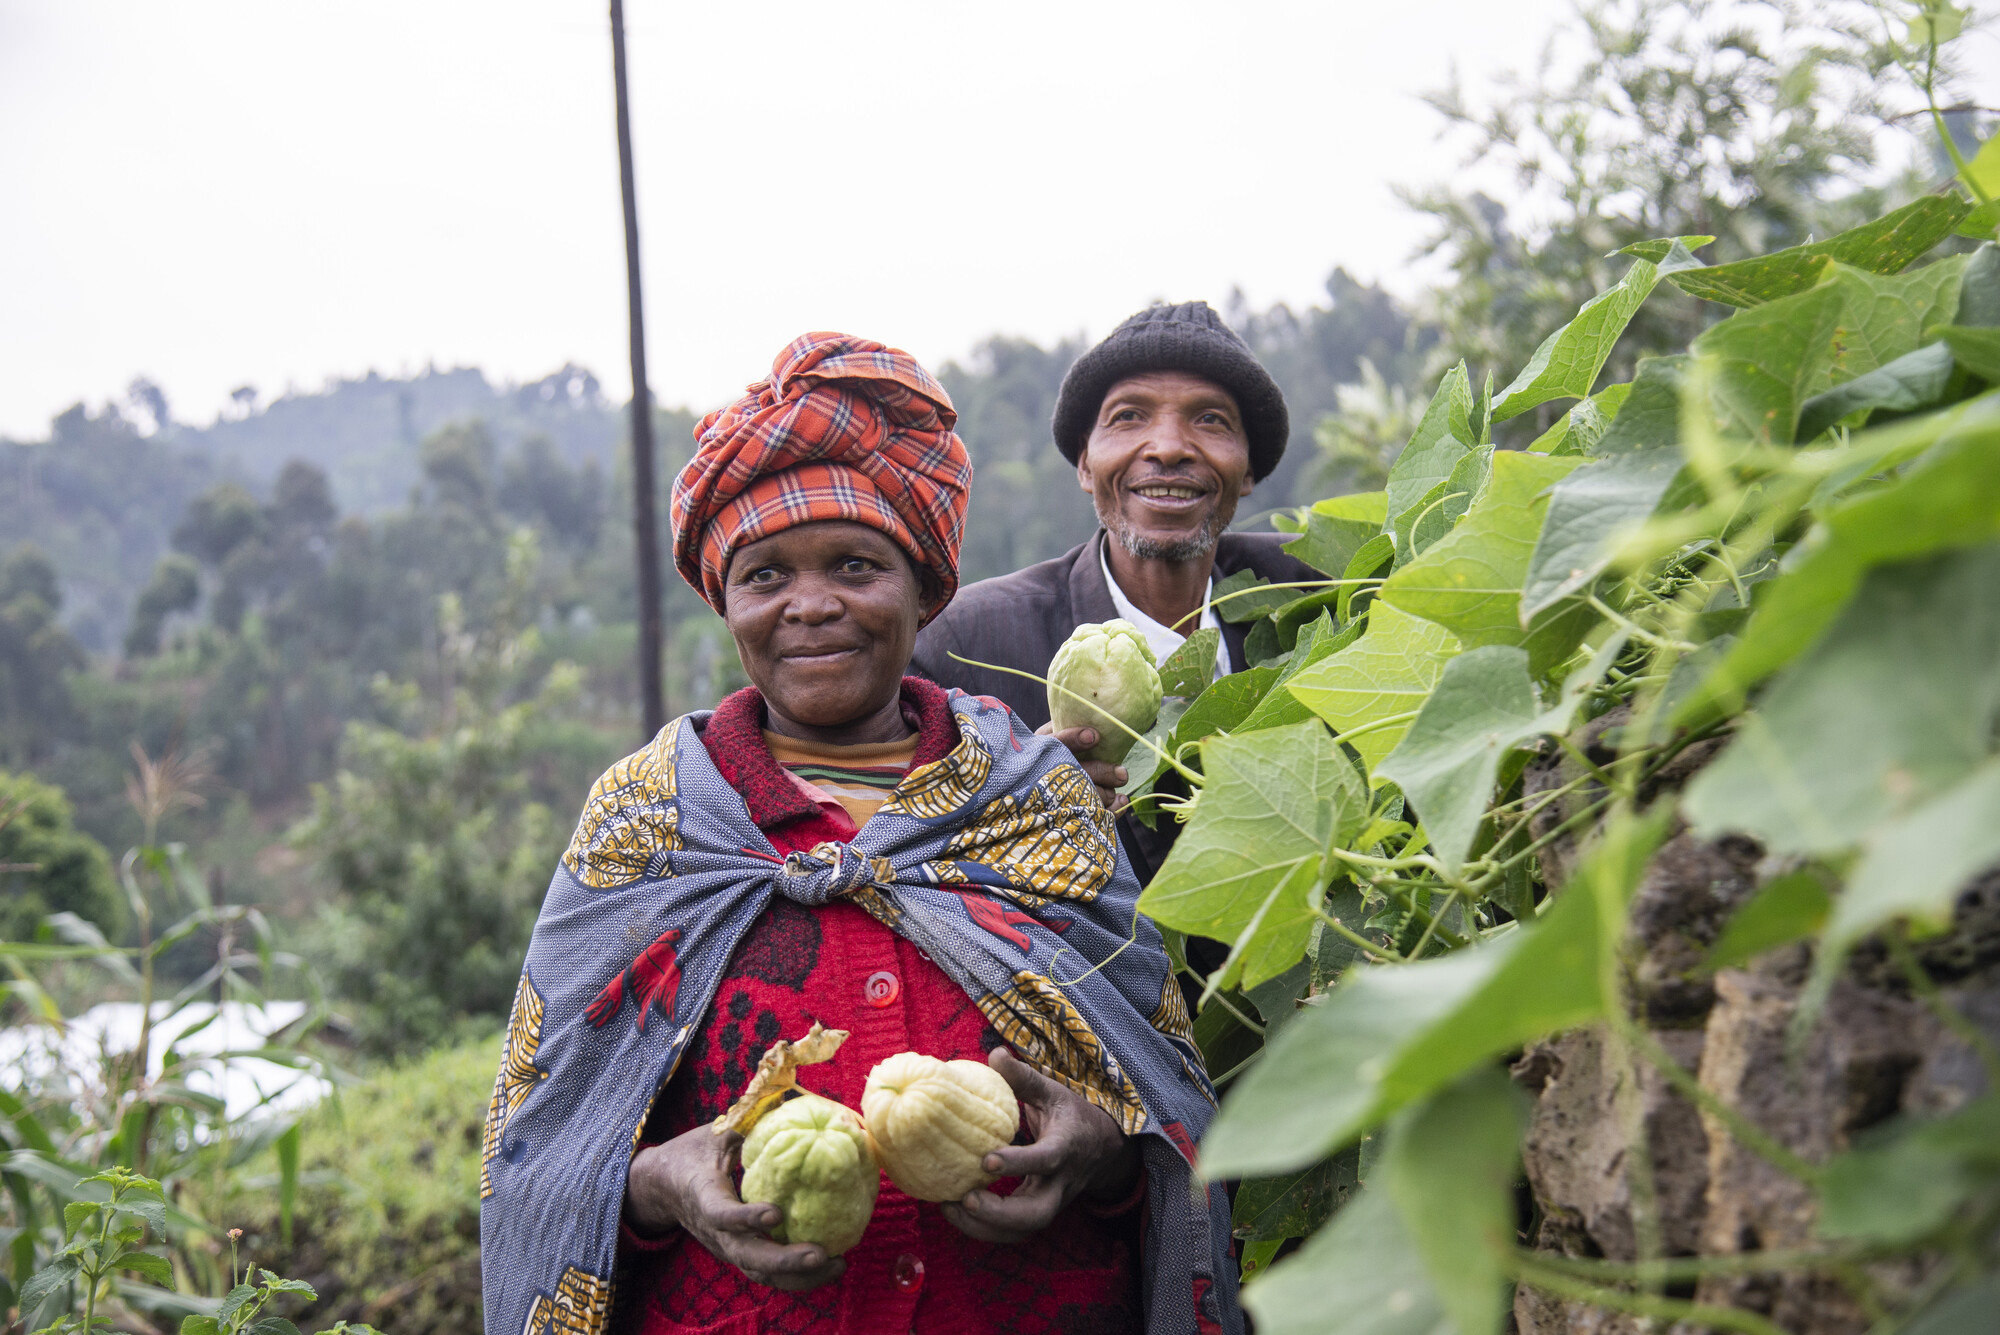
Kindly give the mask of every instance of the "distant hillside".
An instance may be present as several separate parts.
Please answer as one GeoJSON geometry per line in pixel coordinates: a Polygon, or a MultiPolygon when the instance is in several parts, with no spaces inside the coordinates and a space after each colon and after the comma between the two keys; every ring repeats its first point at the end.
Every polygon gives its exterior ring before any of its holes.
{"type": "Polygon", "coordinates": [[[545,436],[571,467],[593,459],[610,474],[616,469],[610,457],[624,429],[623,410],[607,402],[594,375],[568,366],[527,386],[495,388],[478,369],[429,370],[407,380],[369,375],[335,382],[314,393],[291,393],[260,407],[246,394],[242,414],[201,428],[171,422],[144,436],[135,422],[148,414],[111,404],[92,414],[79,404],[54,419],[45,441],[0,443],[0,556],[26,542],[49,554],[63,577],[63,620],[88,650],[111,653],[124,635],[132,605],[193,498],[219,481],[237,481],[261,497],[287,461],[300,458],[326,471],[342,513],[376,515],[405,506],[420,479],[417,443],[444,424],[477,417],[503,452],[534,435],[545,436]]]}
{"type": "Polygon", "coordinates": [[[236,420],[221,420],[207,428],[175,427],[173,439],[178,447],[203,451],[224,465],[236,465],[251,480],[267,485],[287,461],[298,458],[324,469],[334,484],[336,502],[345,513],[375,514],[404,504],[419,475],[415,445],[432,431],[452,421],[479,416],[503,451],[534,433],[546,435],[571,466],[592,458],[604,465],[623,431],[622,410],[606,400],[595,377],[585,369],[567,365],[546,378],[514,388],[495,388],[477,368],[433,369],[404,380],[371,373],[362,378],[334,381],[318,392],[289,394],[236,420]]]}
{"type": "MultiPolygon", "coordinates": [[[[65,622],[93,653],[111,653],[122,640],[132,605],[193,498],[219,481],[237,481],[261,499],[288,460],[304,460],[326,472],[340,513],[373,518],[406,507],[421,479],[418,443],[445,425],[478,417],[498,455],[511,455],[527,439],[543,436],[570,468],[594,461],[615,498],[630,494],[623,483],[624,408],[608,401],[591,372],[571,364],[532,384],[495,387],[478,368],[432,369],[405,379],[371,373],[261,403],[246,389],[235,412],[205,428],[174,423],[158,390],[135,383],[132,406],[108,405],[92,415],[81,404],[58,417],[42,442],[0,441],[0,557],[25,540],[45,550],[62,573],[65,622]]],[[[935,369],[955,400],[976,473],[962,566],[968,583],[1059,554],[1094,530],[1094,517],[1069,464],[1055,451],[1048,428],[1061,378],[1084,345],[1068,340],[1049,348],[1000,336],[935,369]]],[[[1394,383],[1410,380],[1435,337],[1384,291],[1337,270],[1327,280],[1325,306],[1250,310],[1238,294],[1220,303],[1287,394],[1293,427],[1290,451],[1241,516],[1253,525],[1269,509],[1316,499],[1322,488],[1314,428],[1336,405],[1336,387],[1359,380],[1364,357],[1394,383]]],[[[662,488],[690,451],[691,412],[662,409],[658,437],[662,488]]],[[[614,498],[608,513],[623,515],[628,502],[614,498]]]]}

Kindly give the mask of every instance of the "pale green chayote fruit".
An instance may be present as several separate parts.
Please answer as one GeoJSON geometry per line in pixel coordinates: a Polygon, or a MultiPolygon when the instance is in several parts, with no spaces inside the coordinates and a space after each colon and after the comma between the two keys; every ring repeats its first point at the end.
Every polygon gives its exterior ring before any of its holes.
{"type": "Polygon", "coordinates": [[[784,1216],[771,1235],[778,1242],[819,1244],[831,1256],[838,1256],[859,1242],[871,1217],[879,1188],[879,1172],[858,1115],[838,1102],[807,1093],[783,1103],[757,1120],[745,1140],[740,1154],[744,1168],[740,1197],[745,1201],[777,1204],[784,1216]]]}
{"type": "Polygon", "coordinates": [[[1080,624],[1058,650],[1050,666],[1048,698],[1052,721],[1057,731],[1088,725],[1099,733],[1099,743],[1079,755],[1083,759],[1120,764],[1134,745],[1134,738],[1110,720],[1115,719],[1137,734],[1149,731],[1157,720],[1163,693],[1154,653],[1137,628],[1120,618],[1105,622],[1080,624]]]}

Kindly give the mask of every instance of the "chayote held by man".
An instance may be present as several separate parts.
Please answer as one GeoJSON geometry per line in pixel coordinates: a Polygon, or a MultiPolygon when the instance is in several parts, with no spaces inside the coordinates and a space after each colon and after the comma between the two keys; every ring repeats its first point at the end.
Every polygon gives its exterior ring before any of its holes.
{"type": "Polygon", "coordinates": [[[809,334],[792,343],[746,397],[705,419],[672,496],[679,570],[726,621],[752,686],[669,726],[598,780],[552,883],[527,957],[487,1122],[482,1187],[482,1258],[488,1331],[955,1332],[1240,1330],[1225,1196],[1196,1184],[1189,1163],[1214,1101],[1158,932],[1135,912],[1139,885],[1096,790],[1067,749],[992,700],[946,690],[907,671],[918,631],[952,601],[970,470],[946,392],[908,354],[844,334],[809,334]],[[1020,1134],[979,1161],[994,1182],[941,1202],[913,1198],[883,1176],[860,1238],[836,1257],[815,1241],[783,1241],[784,1211],[738,1194],[739,1137],[715,1126],[777,1040],[798,1040],[817,1024],[849,1035],[828,1060],[797,1069],[800,1089],[859,1113],[871,1069],[903,1054],[988,1065],[1018,1104],[1020,1134]]]}

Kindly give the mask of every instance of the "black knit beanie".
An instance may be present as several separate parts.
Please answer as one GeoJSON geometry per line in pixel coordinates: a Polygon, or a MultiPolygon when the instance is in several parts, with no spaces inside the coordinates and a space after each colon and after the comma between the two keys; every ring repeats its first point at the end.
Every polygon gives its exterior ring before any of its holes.
{"type": "Polygon", "coordinates": [[[1248,439],[1252,478],[1261,481],[1279,464],[1289,439],[1289,416],[1281,390],[1242,340],[1205,301],[1155,306],[1133,315],[1070,367],[1060,387],[1052,427],[1059,451],[1074,464],[1082,454],[1106,394],[1119,380],[1154,371],[1180,371],[1203,377],[1231,391],[1241,411],[1248,439]]]}

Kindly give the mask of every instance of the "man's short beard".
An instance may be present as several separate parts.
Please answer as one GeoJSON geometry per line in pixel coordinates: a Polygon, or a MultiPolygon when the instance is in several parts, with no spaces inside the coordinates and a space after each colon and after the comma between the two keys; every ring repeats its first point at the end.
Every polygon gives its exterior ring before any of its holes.
{"type": "Polygon", "coordinates": [[[1097,506],[1099,522],[1129,554],[1140,559],[1179,563],[1195,561],[1212,553],[1232,516],[1219,505],[1199,531],[1171,540],[1160,540],[1132,531],[1119,514],[1107,514],[1102,506],[1097,506]]]}

